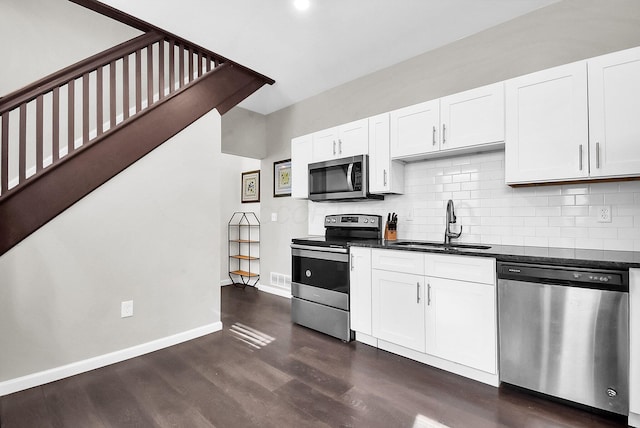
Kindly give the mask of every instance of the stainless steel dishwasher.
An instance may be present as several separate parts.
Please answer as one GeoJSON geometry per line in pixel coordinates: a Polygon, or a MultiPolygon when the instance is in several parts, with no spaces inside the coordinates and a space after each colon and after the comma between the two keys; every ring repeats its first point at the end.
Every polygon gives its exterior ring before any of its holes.
{"type": "Polygon", "coordinates": [[[620,271],[515,263],[498,262],[499,356],[501,381],[521,387],[592,407],[624,415],[628,415],[629,401],[629,330],[628,271],[620,271]]]}

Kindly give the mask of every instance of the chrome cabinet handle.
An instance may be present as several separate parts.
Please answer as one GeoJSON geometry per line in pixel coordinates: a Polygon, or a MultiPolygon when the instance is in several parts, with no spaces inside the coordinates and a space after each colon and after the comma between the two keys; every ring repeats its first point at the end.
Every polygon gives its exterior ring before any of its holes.
{"type": "Polygon", "coordinates": [[[579,170],[581,171],[583,168],[583,146],[581,143],[579,146],[579,170]]]}
{"type": "Polygon", "coordinates": [[[353,271],[354,269],[354,256],[353,254],[349,255],[351,256],[351,266],[350,270],[353,271]]]}
{"type": "Polygon", "coordinates": [[[433,126],[432,139],[432,145],[436,146],[436,128],[437,127],[433,126]]]}
{"type": "Polygon", "coordinates": [[[385,168],[383,171],[383,185],[386,186],[387,186],[387,171],[385,168]]]}
{"type": "Polygon", "coordinates": [[[342,142],[340,138],[338,141],[338,148],[339,154],[342,154],[342,142]]]}
{"type": "Polygon", "coordinates": [[[334,139],[333,144],[333,155],[336,155],[336,142],[334,139]]]}
{"type": "Polygon", "coordinates": [[[596,168],[600,168],[600,146],[598,141],[596,144],[596,168]]]}
{"type": "Polygon", "coordinates": [[[417,282],[417,303],[420,303],[420,284],[421,283],[417,282]]]}
{"type": "Polygon", "coordinates": [[[431,299],[430,295],[430,291],[431,287],[429,282],[427,285],[427,305],[430,306],[431,299]]]}
{"type": "Polygon", "coordinates": [[[446,126],[444,123],[442,126],[442,144],[445,144],[446,142],[446,126]]]}

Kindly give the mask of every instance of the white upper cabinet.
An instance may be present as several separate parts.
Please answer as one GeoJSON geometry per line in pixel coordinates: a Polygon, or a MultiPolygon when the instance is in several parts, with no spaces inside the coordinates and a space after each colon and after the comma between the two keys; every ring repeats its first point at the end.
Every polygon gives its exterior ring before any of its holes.
{"type": "Polygon", "coordinates": [[[404,164],[398,161],[392,161],[390,155],[390,138],[389,113],[383,114],[369,118],[369,189],[371,193],[391,193],[400,194],[404,192],[404,164]]]}
{"type": "Polygon", "coordinates": [[[317,162],[365,154],[368,154],[369,139],[368,130],[369,132],[368,119],[363,119],[342,125],[313,133],[312,154],[312,162],[317,162]]]}
{"type": "Polygon", "coordinates": [[[480,150],[483,146],[489,148],[504,141],[504,83],[500,82],[448,96],[443,98],[408,107],[391,112],[391,158],[396,159],[427,158],[436,155],[440,156],[449,153],[480,150]]]}
{"type": "Polygon", "coordinates": [[[292,190],[291,188],[293,198],[308,199],[308,165],[311,161],[312,147],[312,134],[293,138],[291,142],[292,190]]]}
{"type": "Polygon", "coordinates": [[[512,79],[506,82],[506,115],[505,174],[507,183],[523,183],[573,179],[588,176],[588,150],[587,69],[586,62],[581,61],[512,79]]]}
{"type": "Polygon", "coordinates": [[[506,138],[505,175],[507,184],[523,184],[587,179],[592,178],[636,176],[640,175],[640,80],[640,48],[634,48],[550,69],[506,81],[506,138]]]}
{"type": "Polygon", "coordinates": [[[589,112],[590,174],[593,177],[606,177],[636,175],[640,173],[640,47],[605,55],[588,60],[589,112]]]}
{"type": "Polygon", "coordinates": [[[458,149],[473,146],[504,141],[504,83],[500,82],[445,97],[440,99],[440,150],[458,149]]]}
{"type": "Polygon", "coordinates": [[[439,151],[439,142],[437,132],[439,125],[439,100],[433,100],[390,112],[390,138],[391,144],[390,153],[392,159],[396,159],[409,158],[413,156],[439,151]]]}

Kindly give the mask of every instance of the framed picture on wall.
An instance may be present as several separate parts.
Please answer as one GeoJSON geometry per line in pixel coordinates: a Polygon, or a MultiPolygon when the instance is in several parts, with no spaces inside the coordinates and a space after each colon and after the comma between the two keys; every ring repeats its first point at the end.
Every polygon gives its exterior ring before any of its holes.
{"type": "Polygon", "coordinates": [[[244,203],[260,202],[260,170],[244,172],[242,174],[241,202],[244,203]]]}
{"type": "Polygon", "coordinates": [[[291,196],[291,159],[283,160],[282,161],[274,162],[274,182],[273,197],[280,197],[291,196]]]}

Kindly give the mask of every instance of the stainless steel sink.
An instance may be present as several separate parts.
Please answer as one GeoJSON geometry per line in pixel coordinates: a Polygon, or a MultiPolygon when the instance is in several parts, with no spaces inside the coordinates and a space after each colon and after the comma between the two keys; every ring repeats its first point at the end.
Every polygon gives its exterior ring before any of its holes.
{"type": "Polygon", "coordinates": [[[394,246],[406,248],[425,249],[438,249],[443,250],[470,249],[484,250],[492,248],[491,246],[474,244],[468,244],[454,243],[448,244],[433,242],[404,241],[397,241],[399,242],[388,243],[388,245],[392,247],[394,246]]]}

